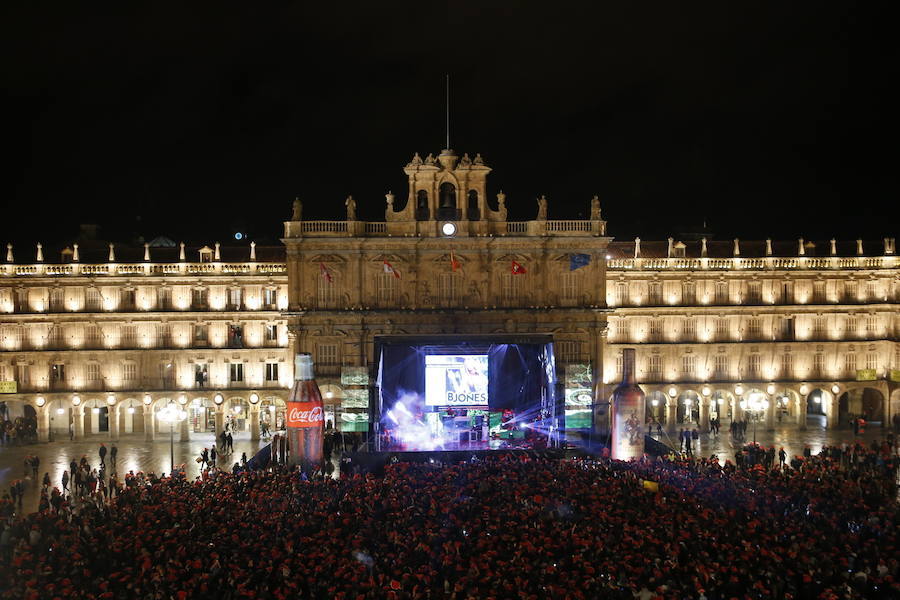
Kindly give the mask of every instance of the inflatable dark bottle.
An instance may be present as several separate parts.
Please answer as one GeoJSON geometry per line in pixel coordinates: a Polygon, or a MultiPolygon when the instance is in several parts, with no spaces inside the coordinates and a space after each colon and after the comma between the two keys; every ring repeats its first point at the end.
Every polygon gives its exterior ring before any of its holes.
{"type": "Polygon", "coordinates": [[[628,460],[632,458],[640,458],[644,452],[644,440],[643,431],[645,416],[645,395],[641,388],[635,383],[635,349],[623,349],[623,379],[613,392],[612,405],[612,443],[611,452],[612,458],[620,460],[628,460]]]}
{"type": "Polygon", "coordinates": [[[298,354],[295,358],[295,382],[286,406],[286,430],[288,441],[290,464],[296,466],[308,473],[323,466],[324,416],[324,408],[320,391],[313,375],[313,362],[310,354],[298,354]]]}

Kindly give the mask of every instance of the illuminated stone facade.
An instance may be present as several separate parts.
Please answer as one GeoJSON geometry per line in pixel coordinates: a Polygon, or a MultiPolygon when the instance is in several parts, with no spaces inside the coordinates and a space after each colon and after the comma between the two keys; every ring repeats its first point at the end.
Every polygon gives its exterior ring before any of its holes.
{"type": "Polygon", "coordinates": [[[358,221],[355,201],[348,197],[344,221],[304,220],[302,202],[295,201],[291,219],[284,223],[283,247],[263,248],[67,248],[53,256],[10,248],[0,274],[0,382],[15,382],[17,392],[2,394],[11,416],[35,409],[41,438],[92,432],[144,432],[148,439],[168,427],[156,422],[155,413],[169,402],[182,403],[191,417],[179,427],[183,438],[193,431],[221,431],[226,419],[258,438],[261,419],[276,425],[292,381],[293,352],[311,352],[330,419],[346,430],[365,427],[368,388],[375,371],[374,340],[379,335],[432,335],[550,334],[554,339],[559,381],[566,382],[567,366],[592,376],[593,397],[604,401],[620,376],[622,348],[637,350],[637,380],[647,392],[647,413],[673,429],[682,426],[706,427],[711,416],[743,417],[742,402],[770,405],[751,414],[770,428],[780,418],[806,426],[808,413],[821,413],[818,423],[833,427],[858,414],[884,423],[900,412],[900,265],[893,240],[842,243],[709,241],[611,242],[596,198],[585,201],[590,217],[584,220],[553,220],[545,198],[538,198],[531,221],[508,221],[504,193],[489,198],[485,162],[445,150],[436,157],[415,157],[404,167],[410,184],[403,200],[387,193],[383,221],[358,221]]]}
{"type": "Polygon", "coordinates": [[[712,413],[742,417],[741,400],[767,401],[771,408],[751,414],[771,428],[778,419],[789,419],[806,428],[807,413],[822,415],[828,427],[848,424],[851,417],[864,415],[871,421],[885,422],[900,412],[900,314],[900,267],[893,238],[880,243],[794,242],[707,242],[616,242],[610,245],[606,299],[611,310],[605,380],[613,382],[621,371],[620,349],[633,346],[637,351],[637,378],[648,394],[648,412],[672,428],[687,421],[705,428],[712,413]]]}
{"type": "Polygon", "coordinates": [[[287,306],[287,279],[282,248],[260,249],[268,260],[256,260],[256,247],[234,248],[125,248],[86,252],[76,244],[63,250],[55,261],[40,246],[29,262],[17,261],[9,246],[6,264],[0,267],[0,381],[15,382],[16,393],[2,395],[11,419],[35,409],[40,439],[75,437],[107,430],[113,440],[121,433],[143,432],[148,440],[160,431],[168,433],[168,425],[157,422],[156,413],[168,403],[182,404],[190,417],[178,426],[184,439],[192,432],[222,430],[226,421],[258,438],[261,419],[274,423],[283,411],[268,408],[282,406],[293,379],[286,323],[281,313],[287,306]]]}

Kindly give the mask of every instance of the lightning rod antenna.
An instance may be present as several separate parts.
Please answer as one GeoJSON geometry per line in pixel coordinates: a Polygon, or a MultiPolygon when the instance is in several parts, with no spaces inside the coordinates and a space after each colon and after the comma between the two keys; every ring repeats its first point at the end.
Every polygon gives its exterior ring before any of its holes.
{"type": "Polygon", "coordinates": [[[446,145],[445,147],[450,150],[450,95],[449,91],[450,83],[449,74],[446,74],[446,145]]]}

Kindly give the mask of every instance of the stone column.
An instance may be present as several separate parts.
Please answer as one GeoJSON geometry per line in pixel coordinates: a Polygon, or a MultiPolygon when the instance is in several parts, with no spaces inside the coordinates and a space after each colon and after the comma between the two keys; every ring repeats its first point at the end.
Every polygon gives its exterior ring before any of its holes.
{"type": "Polygon", "coordinates": [[[807,403],[807,396],[801,394],[798,401],[797,414],[797,422],[799,429],[805,431],[806,429],[807,403]]]}
{"type": "Polygon", "coordinates": [[[251,441],[258,441],[260,438],[260,409],[258,404],[256,405],[251,405],[249,410],[250,424],[250,429],[251,441]]]}
{"type": "MultiPolygon", "coordinates": [[[[180,442],[186,442],[190,441],[190,421],[189,416],[180,422],[178,429],[179,429],[180,442]]],[[[179,407],[183,409],[187,407],[179,407]]]]}
{"type": "Polygon", "coordinates": [[[699,415],[700,423],[700,432],[709,432],[710,410],[710,398],[701,397],[700,402],[700,410],[699,415]]]}
{"type": "Polygon", "coordinates": [[[36,407],[38,441],[43,442],[49,442],[50,420],[49,402],[42,407],[36,407]]]}
{"type": "Polygon", "coordinates": [[[117,404],[112,406],[108,406],[109,439],[112,441],[119,441],[119,406],[117,404]]]}
{"type": "Polygon", "coordinates": [[[765,431],[773,431],[775,427],[775,418],[777,407],[777,402],[775,398],[769,398],[769,402],[768,407],[765,412],[765,431]]]}
{"type": "Polygon", "coordinates": [[[732,401],[732,421],[744,421],[744,412],[740,405],[742,397],[738,396],[732,401]]]}
{"type": "Polygon", "coordinates": [[[826,419],[826,428],[830,430],[836,429],[838,426],[838,399],[834,394],[830,394],[830,399],[825,407],[826,419]]]}
{"type": "Polygon", "coordinates": [[[669,397],[667,397],[666,404],[666,410],[665,414],[666,422],[666,431],[670,433],[675,432],[677,423],[677,400],[669,397]]]}
{"type": "Polygon", "coordinates": [[[73,420],[73,439],[76,440],[84,439],[84,407],[80,405],[72,408],[72,413],[71,417],[73,420]]]}
{"type": "Polygon", "coordinates": [[[224,429],[224,413],[223,406],[216,406],[214,409],[215,428],[215,432],[216,442],[218,442],[219,435],[221,434],[224,429]]]}
{"type": "Polygon", "coordinates": [[[153,441],[155,438],[155,420],[153,411],[151,406],[143,406],[144,433],[145,441],[153,441]]]}

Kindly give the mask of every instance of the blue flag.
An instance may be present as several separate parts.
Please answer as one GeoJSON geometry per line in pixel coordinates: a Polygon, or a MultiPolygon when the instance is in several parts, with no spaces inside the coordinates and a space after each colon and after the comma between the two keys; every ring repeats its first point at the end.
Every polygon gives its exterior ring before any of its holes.
{"type": "Polygon", "coordinates": [[[577,254],[570,254],[570,270],[574,271],[582,267],[589,265],[591,258],[589,254],[577,254]]]}

